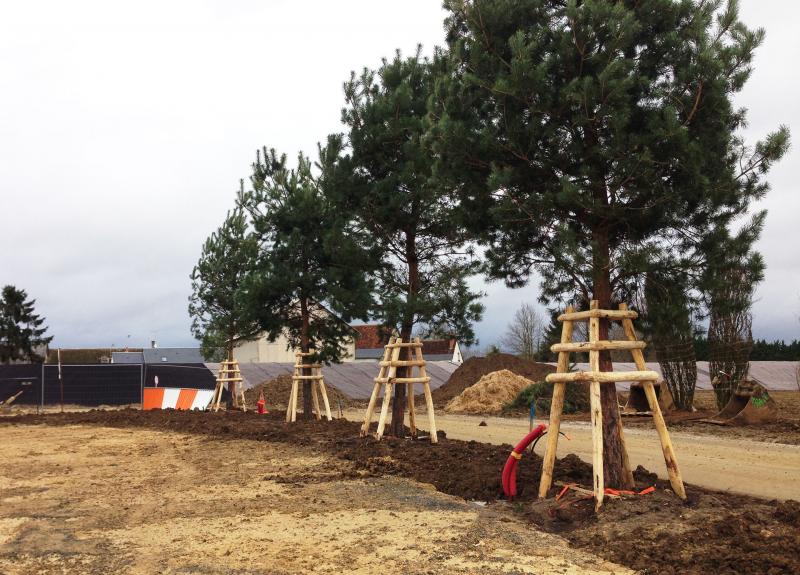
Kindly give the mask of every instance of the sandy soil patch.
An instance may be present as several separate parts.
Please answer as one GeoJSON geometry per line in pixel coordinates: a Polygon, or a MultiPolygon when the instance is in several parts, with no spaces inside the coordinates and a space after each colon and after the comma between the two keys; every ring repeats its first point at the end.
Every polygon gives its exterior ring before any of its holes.
{"type": "Polygon", "coordinates": [[[367,477],[345,461],[285,444],[242,440],[220,440],[182,433],[101,427],[4,426],[0,454],[0,572],[9,575],[52,573],[123,574],[182,573],[548,573],[625,573],[625,569],[568,546],[562,538],[539,531],[507,514],[439,493],[430,486],[397,477],[367,477]]]}

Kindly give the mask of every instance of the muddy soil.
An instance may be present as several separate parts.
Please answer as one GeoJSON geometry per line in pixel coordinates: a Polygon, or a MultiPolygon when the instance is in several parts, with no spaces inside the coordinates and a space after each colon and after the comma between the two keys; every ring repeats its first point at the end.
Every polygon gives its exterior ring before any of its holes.
{"type": "MultiPolygon", "coordinates": [[[[640,467],[635,474],[639,487],[656,485],[654,494],[609,502],[598,515],[593,514],[591,500],[570,499],[535,501],[535,480],[539,475],[541,459],[527,454],[520,463],[519,497],[510,507],[546,530],[561,533],[577,547],[647,573],[800,573],[800,504],[790,501],[782,503],[688,487],[689,502],[681,502],[671,492],[668,485],[640,467]]],[[[358,423],[339,420],[332,422],[306,421],[287,426],[278,414],[266,417],[248,413],[143,412],[131,410],[7,418],[1,424],[98,425],[113,427],[141,427],[206,435],[224,439],[244,439],[287,443],[334,456],[351,463],[354,469],[371,476],[402,476],[433,484],[439,491],[471,500],[491,501],[501,499],[500,472],[511,447],[442,438],[437,446],[424,441],[386,439],[378,444],[373,438],[358,438],[358,423]]],[[[572,455],[557,462],[555,480],[590,485],[590,466],[572,455]]],[[[554,486],[551,496],[561,488],[554,486]]]]}
{"type": "Polygon", "coordinates": [[[432,394],[436,407],[443,407],[452,399],[459,395],[468,387],[478,382],[480,378],[489,373],[505,369],[535,382],[543,381],[546,375],[555,371],[555,367],[525,359],[510,354],[500,353],[479,357],[473,357],[466,360],[451,375],[446,384],[433,391],[432,394]]]}

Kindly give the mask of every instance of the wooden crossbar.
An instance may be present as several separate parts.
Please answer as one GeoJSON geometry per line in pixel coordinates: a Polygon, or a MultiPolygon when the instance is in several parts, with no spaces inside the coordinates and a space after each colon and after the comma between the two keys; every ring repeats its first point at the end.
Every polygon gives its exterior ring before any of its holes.
{"type": "Polygon", "coordinates": [[[408,383],[426,383],[430,382],[430,377],[423,377],[385,378],[375,378],[374,382],[381,383],[386,383],[390,381],[395,384],[408,383]]]}
{"type": "Polygon", "coordinates": [[[603,318],[618,321],[625,319],[634,319],[638,318],[638,313],[634,311],[624,310],[625,311],[613,310],[591,309],[590,310],[577,312],[571,312],[559,315],[558,320],[562,322],[567,321],[587,321],[592,318],[603,318]]]}
{"type": "Polygon", "coordinates": [[[646,370],[641,371],[609,372],[593,371],[562,373],[551,373],[546,376],[546,381],[550,383],[561,382],[589,382],[596,381],[600,383],[613,383],[623,381],[657,381],[661,378],[657,372],[646,370]]]}
{"type": "Polygon", "coordinates": [[[555,344],[551,346],[551,350],[556,353],[565,352],[605,351],[620,350],[645,349],[646,343],[642,341],[617,341],[611,340],[609,341],[587,342],[574,342],[562,344],[555,344]]]}
{"type": "MultiPolygon", "coordinates": [[[[419,360],[399,360],[393,364],[397,367],[402,367],[400,366],[409,367],[420,367],[426,365],[426,363],[424,360],[420,362],[419,360]]],[[[388,367],[393,362],[385,361],[379,362],[379,366],[384,367],[388,367]]]]}

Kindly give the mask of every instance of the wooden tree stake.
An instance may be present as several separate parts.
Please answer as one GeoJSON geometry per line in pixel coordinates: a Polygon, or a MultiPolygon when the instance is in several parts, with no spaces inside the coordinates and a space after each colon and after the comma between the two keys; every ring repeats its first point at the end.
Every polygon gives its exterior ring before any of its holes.
{"type": "MultiPolygon", "coordinates": [[[[653,382],[659,379],[658,373],[647,370],[642,350],[645,346],[644,342],[638,341],[632,321],[637,317],[636,312],[628,310],[627,305],[621,303],[618,310],[600,310],[597,301],[591,301],[590,310],[575,313],[571,305],[558,319],[563,322],[561,343],[553,345],[551,349],[559,353],[557,372],[547,376],[546,380],[554,384],[547,443],[545,451],[539,489],[539,498],[546,497],[551,486],[566,385],[572,382],[589,382],[593,452],[593,491],[596,503],[595,509],[600,510],[605,494],[603,459],[603,420],[600,402],[600,386],[618,381],[641,381],[650,406],[673,490],[680,498],[685,499],[686,495],[672,445],[658,402],[653,382]],[[632,354],[637,370],[633,372],[600,372],[600,352],[608,350],[627,350],[632,354]],[[621,322],[628,341],[600,341],[599,332],[600,317],[621,322]],[[590,371],[569,373],[569,353],[589,351],[590,371]],[[589,342],[572,342],[573,321],[589,321],[589,342]]],[[[633,478],[620,418],[618,424],[622,446],[623,465],[626,480],[633,484],[633,478]]]]}
{"type": "Polygon", "coordinates": [[[432,443],[437,443],[438,437],[435,420],[434,407],[429,384],[430,380],[426,372],[426,363],[423,356],[421,339],[417,338],[410,342],[404,342],[398,337],[391,337],[384,349],[383,357],[379,364],[379,375],[374,379],[375,383],[361,430],[361,436],[368,434],[378,397],[383,388],[383,400],[376,435],[378,439],[382,438],[388,418],[389,407],[393,394],[394,385],[406,385],[410,430],[413,437],[417,436],[416,417],[414,401],[414,384],[422,383],[427,407],[430,431],[430,438],[432,443]],[[418,368],[419,375],[415,377],[408,373],[407,377],[397,378],[397,367],[418,368]],[[402,348],[412,347],[412,356],[416,359],[399,360],[402,348]]]}
{"type": "MultiPolygon", "coordinates": [[[[539,498],[545,498],[551,486],[554,464],[556,456],[566,386],[565,382],[554,383],[550,413],[550,423],[547,438],[539,490],[539,498]]],[[[557,368],[557,373],[567,373],[569,369],[569,354],[566,350],[559,353],[557,368]]],[[[569,320],[564,320],[562,327],[561,343],[564,344],[572,340],[573,322],[569,320]]],[[[568,306],[566,312],[569,314],[573,312],[573,306],[568,306]]]]}
{"type": "Polygon", "coordinates": [[[238,360],[226,360],[221,362],[218,371],[215,388],[209,408],[212,411],[217,412],[221,407],[221,402],[223,387],[227,387],[232,396],[232,406],[246,411],[246,405],[243,386],[244,381],[241,375],[238,360]]]}
{"type": "Polygon", "coordinates": [[[287,408],[286,419],[287,422],[295,422],[297,416],[298,400],[300,385],[303,381],[311,381],[311,394],[314,413],[317,420],[322,420],[322,414],[319,399],[320,394],[322,397],[325,409],[325,415],[328,421],[332,421],[332,417],[327,392],[322,373],[322,365],[317,363],[311,364],[305,362],[305,359],[313,354],[313,352],[295,352],[296,360],[293,370],[292,385],[289,401],[287,408]],[[312,375],[304,375],[304,370],[310,370],[312,375]]]}

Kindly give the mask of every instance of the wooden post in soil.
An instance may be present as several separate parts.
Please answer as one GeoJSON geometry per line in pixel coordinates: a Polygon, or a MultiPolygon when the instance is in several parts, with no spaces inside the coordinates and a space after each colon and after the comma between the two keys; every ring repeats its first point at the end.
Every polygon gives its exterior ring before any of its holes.
{"type": "MultiPolygon", "coordinates": [[[[554,382],[550,413],[550,421],[540,482],[539,493],[540,498],[545,498],[552,482],[553,469],[555,460],[566,387],[566,382],[554,382]]],[[[569,373],[569,352],[567,348],[562,351],[558,351],[557,373],[569,373]]],[[[565,345],[572,341],[573,321],[564,321],[562,327],[561,344],[565,345]]],[[[569,306],[566,311],[569,313],[573,312],[573,307],[569,306]]],[[[554,345],[552,350],[556,351],[554,345]]]]}
{"type": "Polygon", "coordinates": [[[221,406],[221,400],[223,388],[227,386],[232,398],[232,406],[246,411],[243,381],[238,361],[229,359],[221,362],[218,371],[215,388],[210,407],[211,411],[218,411],[221,406]]]}
{"type": "MultiPolygon", "coordinates": [[[[671,486],[676,494],[682,499],[686,499],[685,489],[669,435],[658,401],[652,380],[644,380],[642,384],[650,407],[656,429],[659,436],[671,486]]],[[[629,341],[636,341],[636,333],[631,319],[623,319],[622,324],[625,334],[629,341]]],[[[646,364],[641,349],[633,349],[631,351],[637,370],[645,370],[646,364]]],[[[619,306],[621,310],[627,310],[627,305],[623,303],[619,306]]]]}
{"type": "Polygon", "coordinates": [[[434,407],[429,383],[430,379],[427,375],[425,367],[426,363],[422,353],[422,343],[418,337],[409,342],[403,342],[401,338],[391,337],[385,348],[383,358],[379,364],[379,373],[375,380],[375,385],[367,409],[361,431],[362,436],[368,434],[378,397],[383,388],[383,398],[376,435],[379,440],[384,435],[394,385],[405,385],[408,392],[407,402],[412,436],[416,437],[417,432],[414,402],[414,384],[422,384],[426,402],[430,429],[430,438],[432,443],[437,443],[438,437],[435,420],[434,407]],[[411,352],[404,356],[415,359],[400,360],[401,350],[407,350],[411,352]],[[397,377],[397,368],[406,368],[405,377],[397,377]],[[418,368],[419,376],[413,376],[413,368],[418,368]]]}
{"type": "Polygon", "coordinates": [[[369,428],[377,401],[383,384],[379,382],[386,378],[388,366],[394,348],[390,346],[394,343],[396,338],[391,336],[388,343],[384,348],[383,356],[379,364],[379,374],[375,381],[373,389],[367,408],[365,416],[365,421],[361,428],[360,436],[366,436],[369,432],[369,428]]]}
{"type": "MultiPolygon", "coordinates": [[[[545,379],[554,385],[550,422],[539,489],[539,497],[545,498],[552,484],[553,468],[556,453],[565,386],[569,383],[588,382],[590,387],[593,454],[593,489],[597,511],[601,507],[605,493],[605,481],[603,463],[603,415],[601,405],[601,386],[621,381],[641,381],[653,413],[655,427],[658,432],[673,491],[682,499],[687,498],[665,422],[659,408],[653,384],[659,377],[657,373],[647,369],[642,350],[646,345],[637,339],[632,320],[637,317],[636,312],[630,311],[625,304],[621,304],[618,310],[600,310],[597,301],[592,301],[590,311],[574,312],[570,307],[558,319],[563,322],[561,343],[552,346],[551,350],[559,353],[558,370],[545,379]],[[630,351],[638,371],[626,372],[600,371],[601,366],[600,353],[613,349],[630,351]],[[600,319],[607,319],[621,322],[628,341],[610,341],[600,339],[600,319]],[[590,371],[568,373],[569,353],[586,351],[590,354],[590,371]],[[573,321],[589,321],[589,340],[585,342],[572,342],[573,321]]],[[[633,478],[620,421],[617,425],[622,444],[622,455],[625,480],[632,484],[633,478]]]]}
{"type": "Polygon", "coordinates": [[[332,420],[328,395],[321,369],[323,364],[315,363],[306,363],[306,358],[312,356],[314,352],[299,352],[295,352],[296,360],[293,371],[292,383],[286,416],[286,422],[295,422],[297,418],[298,400],[300,385],[306,381],[310,381],[311,395],[313,410],[317,421],[322,418],[319,398],[321,394],[325,410],[325,415],[328,421],[332,420]]]}

